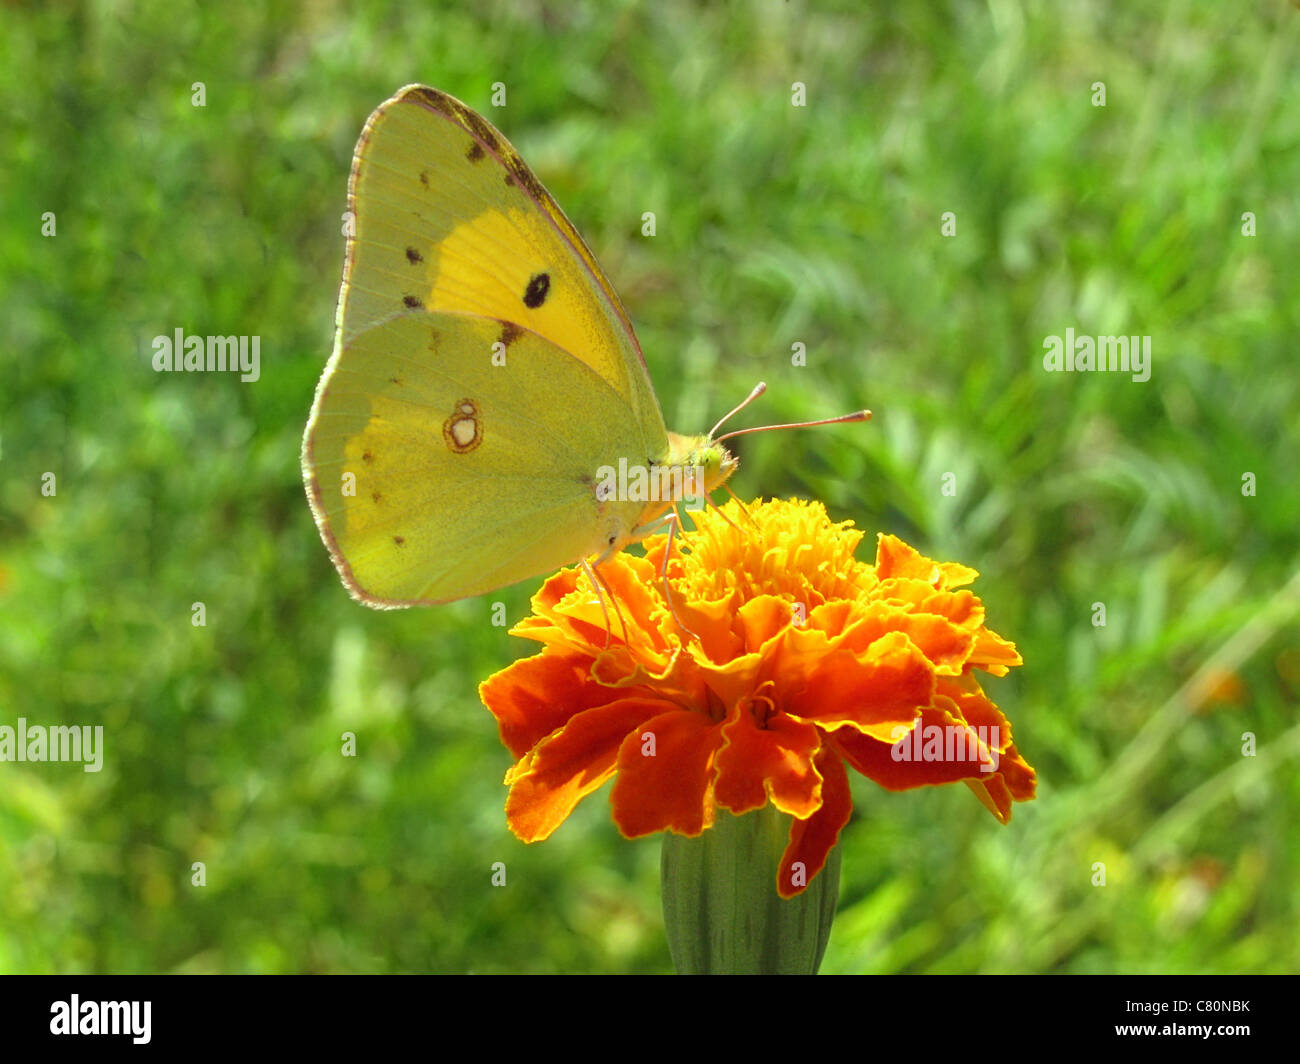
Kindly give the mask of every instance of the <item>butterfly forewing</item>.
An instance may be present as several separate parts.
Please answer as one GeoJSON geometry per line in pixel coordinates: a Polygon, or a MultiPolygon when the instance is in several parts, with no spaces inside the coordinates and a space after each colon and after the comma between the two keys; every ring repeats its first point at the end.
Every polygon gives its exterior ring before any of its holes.
{"type": "MultiPolygon", "coordinates": [[[[373,113],[358,144],[349,191],[355,236],[350,240],[340,301],[338,343],[344,346],[366,329],[405,309],[461,312],[494,319],[537,333],[593,370],[625,398],[632,419],[643,430],[647,454],[661,454],[666,441],[662,418],[636,339],[618,297],[576,231],[504,137],[482,117],[452,97],[423,86],[407,86],[373,113]]],[[[507,348],[517,330],[505,329],[495,340],[507,348]]]]}

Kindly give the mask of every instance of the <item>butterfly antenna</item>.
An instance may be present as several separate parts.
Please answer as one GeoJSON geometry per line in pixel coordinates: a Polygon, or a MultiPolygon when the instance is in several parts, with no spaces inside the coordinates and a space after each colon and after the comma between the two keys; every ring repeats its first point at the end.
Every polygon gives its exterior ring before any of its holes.
{"type": "Polygon", "coordinates": [[[767,387],[765,382],[760,381],[751,392],[748,397],[729,412],[722,418],[718,422],[709,433],[709,437],[713,438],[718,429],[730,418],[755,400],[765,392],[767,387]]]}
{"type": "Polygon", "coordinates": [[[871,410],[861,410],[852,413],[833,418],[811,421],[764,426],[735,430],[720,437],[716,437],[713,442],[719,443],[727,439],[746,434],[765,431],[795,428],[803,428],[842,423],[868,421],[872,416],[871,410]]]}
{"type": "Polygon", "coordinates": [[[760,381],[743,401],[726,414],[710,431],[709,436],[715,443],[737,436],[757,432],[793,428],[802,428],[850,422],[856,422],[870,420],[872,416],[871,410],[861,410],[834,418],[788,424],[765,426],[736,430],[719,437],[715,435],[720,427],[733,416],[765,393],[767,386],[765,382],[760,381]]]}

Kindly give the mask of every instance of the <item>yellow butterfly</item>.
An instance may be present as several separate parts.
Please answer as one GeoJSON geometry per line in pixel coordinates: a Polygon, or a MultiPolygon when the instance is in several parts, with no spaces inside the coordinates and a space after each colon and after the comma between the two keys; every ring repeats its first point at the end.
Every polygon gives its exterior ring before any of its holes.
{"type": "Polygon", "coordinates": [[[713,435],[685,436],[667,431],[637,339],[616,293],[577,231],[502,134],[465,104],[435,89],[411,84],[373,111],[358,140],[349,185],[350,232],[338,305],[334,350],[319,384],[303,441],[302,467],[310,505],[323,540],[348,590],[366,606],[388,608],[444,602],[478,594],[621,548],[644,537],[677,502],[715,489],[734,471],[738,462],[713,435]]]}

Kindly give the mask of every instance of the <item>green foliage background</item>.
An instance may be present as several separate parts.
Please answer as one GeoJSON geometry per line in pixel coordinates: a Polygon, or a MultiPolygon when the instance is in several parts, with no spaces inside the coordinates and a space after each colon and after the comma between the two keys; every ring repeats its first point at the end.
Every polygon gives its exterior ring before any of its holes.
{"type": "MultiPolygon", "coordinates": [[[[0,763],[0,972],[668,971],[654,839],[622,841],[598,792],[546,843],[525,848],[504,827],[502,776],[509,764],[475,684],[533,646],[489,625],[487,599],[392,614],[361,609],[341,589],[311,520],[298,473],[299,438],[332,337],[348,161],[365,115],[402,84],[418,80],[454,93],[503,128],[584,234],[629,305],[671,427],[701,432],[762,378],[772,386],[748,424],[875,409],[874,423],[740,440],[739,493],[820,497],[832,514],[978,568],[991,626],[1019,644],[1027,665],[989,686],[1040,778],[1039,796],[1000,827],[962,786],[891,795],[858,778],[827,972],[1277,972],[1298,970],[1300,684],[1295,465],[1300,449],[1295,268],[1300,259],[1300,11],[1277,2],[701,3],[198,3],[129,1],[0,7],[0,202],[0,722],[103,724],[105,768],[0,763]],[[152,373],[152,337],[176,330],[261,336],[262,380],[152,373]],[[1043,372],[1043,337],[1065,331],[1153,336],[1152,380],[1043,372]],[[360,756],[340,758],[342,731],[357,732],[360,756]],[[657,212],[658,236],[639,235],[644,210],[657,212]],[[488,885],[494,861],[508,866],[507,888],[488,885]],[[193,861],[207,863],[207,887],[189,885],[193,861]],[[494,81],[508,87],[506,108],[488,106],[494,81]],[[808,368],[791,367],[793,342],[807,344],[808,368]],[[807,107],[790,105],[794,81],[807,83],[807,107]],[[957,236],[940,235],[943,211],[956,212],[957,236]],[[57,237],[40,236],[44,211],[56,213],[57,237]],[[207,627],[190,625],[193,602],[206,603],[207,627]]],[[[522,618],[538,580],[490,596],[522,618]]]]}

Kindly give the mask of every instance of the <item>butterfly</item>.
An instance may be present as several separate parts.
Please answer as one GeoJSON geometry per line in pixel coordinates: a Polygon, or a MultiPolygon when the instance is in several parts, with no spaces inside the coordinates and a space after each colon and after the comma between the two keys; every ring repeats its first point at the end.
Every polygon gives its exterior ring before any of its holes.
{"type": "Polygon", "coordinates": [[[720,487],[738,461],[712,433],[692,436],[668,432],[629,316],[590,250],[545,188],[498,129],[459,100],[429,87],[410,84],[376,109],[367,120],[355,150],[348,190],[347,243],[333,351],[317,388],[302,447],[303,478],[316,525],[343,582],[354,598],[375,609],[435,604],[479,594],[594,557],[600,559],[662,527],[677,503],[720,487]]]}

